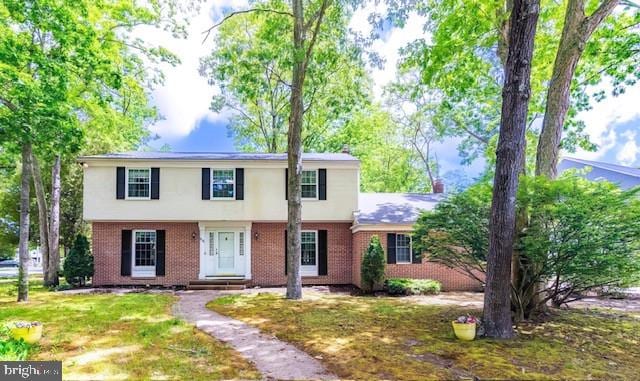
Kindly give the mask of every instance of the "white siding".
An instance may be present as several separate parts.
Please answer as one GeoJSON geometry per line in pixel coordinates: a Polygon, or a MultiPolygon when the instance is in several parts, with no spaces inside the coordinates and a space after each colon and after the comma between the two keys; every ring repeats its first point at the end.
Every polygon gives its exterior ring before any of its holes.
{"type": "MultiPolygon", "coordinates": [[[[227,162],[191,162],[165,161],[149,162],[97,161],[85,163],[84,174],[84,218],[89,221],[98,220],[125,221],[285,221],[287,217],[287,203],[285,199],[285,163],[227,162]],[[116,166],[145,167],[160,167],[160,200],[116,200],[116,166]],[[245,168],[244,200],[201,200],[201,171],[202,167],[217,168],[245,168]]],[[[358,202],[358,185],[359,171],[357,163],[312,162],[304,164],[303,169],[327,168],[327,200],[303,200],[303,221],[351,221],[358,202]]]]}

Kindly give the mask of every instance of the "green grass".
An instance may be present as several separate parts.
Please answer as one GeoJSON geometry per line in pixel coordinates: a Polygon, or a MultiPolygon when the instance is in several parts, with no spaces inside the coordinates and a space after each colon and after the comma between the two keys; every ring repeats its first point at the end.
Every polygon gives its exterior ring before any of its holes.
{"type": "Polygon", "coordinates": [[[629,315],[597,312],[558,311],[552,320],[544,324],[521,326],[517,339],[505,341],[483,339],[466,343],[455,339],[449,322],[464,313],[480,314],[480,311],[444,306],[419,305],[405,299],[362,297],[320,294],[307,292],[307,300],[293,302],[273,294],[265,294],[225,297],[209,302],[208,307],[218,312],[240,319],[282,339],[293,343],[314,356],[319,356],[328,368],[342,378],[357,379],[401,379],[405,380],[444,379],[475,376],[484,379],[637,379],[637,362],[640,357],[640,319],[629,315]]]}
{"type": "Polygon", "coordinates": [[[238,378],[243,379],[260,378],[254,367],[230,348],[171,315],[170,309],[175,300],[170,294],[134,293],[124,295],[104,294],[69,295],[47,291],[38,283],[31,285],[29,303],[16,303],[15,280],[1,280],[0,285],[0,325],[16,320],[41,321],[44,325],[44,335],[39,345],[29,348],[28,360],[62,360],[64,379],[147,379],[206,380],[238,378]]]}

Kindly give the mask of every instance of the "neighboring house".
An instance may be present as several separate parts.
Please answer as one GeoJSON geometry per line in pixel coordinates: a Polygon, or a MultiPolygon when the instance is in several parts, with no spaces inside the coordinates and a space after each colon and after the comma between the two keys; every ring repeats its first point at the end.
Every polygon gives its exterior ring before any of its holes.
{"type": "MultiPolygon", "coordinates": [[[[286,284],[286,240],[287,202],[286,198],[287,154],[132,152],[81,157],[77,160],[84,166],[84,218],[91,223],[95,274],[92,282],[96,285],[128,285],[199,286],[239,282],[253,286],[273,286],[286,284]]],[[[303,157],[302,190],[302,242],[301,271],[304,284],[353,284],[359,286],[361,256],[374,233],[380,236],[387,256],[387,275],[395,277],[431,278],[441,281],[446,290],[462,290],[479,289],[479,284],[451,269],[426,261],[418,261],[412,252],[410,232],[420,210],[431,209],[443,196],[439,194],[372,194],[359,192],[359,160],[346,153],[305,153],[303,157]]]]}
{"type": "Polygon", "coordinates": [[[575,169],[582,170],[586,168],[588,171],[585,175],[586,178],[593,181],[604,180],[617,184],[623,189],[629,189],[633,187],[640,186],[640,169],[636,168],[601,162],[565,157],[560,162],[557,170],[561,173],[569,169],[575,169]]]}

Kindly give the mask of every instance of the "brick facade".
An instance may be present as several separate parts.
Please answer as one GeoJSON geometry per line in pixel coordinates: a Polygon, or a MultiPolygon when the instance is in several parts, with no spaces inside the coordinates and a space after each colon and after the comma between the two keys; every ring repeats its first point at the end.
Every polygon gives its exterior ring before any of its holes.
{"type": "MultiPolygon", "coordinates": [[[[286,227],[286,223],[252,223],[252,284],[256,285],[267,286],[285,285],[287,279],[285,273],[285,243],[284,232],[286,227]]],[[[303,223],[302,230],[327,230],[327,276],[303,277],[303,284],[352,284],[352,273],[351,242],[352,236],[349,223],[303,223]]]]}
{"type": "MultiPolygon", "coordinates": [[[[481,286],[476,280],[447,267],[439,264],[424,260],[419,264],[386,264],[386,277],[403,278],[428,279],[433,279],[441,282],[443,291],[471,291],[480,290],[481,286]]],[[[352,242],[353,250],[352,275],[353,273],[352,283],[357,286],[361,285],[360,272],[359,271],[362,255],[368,246],[370,240],[373,235],[378,235],[386,254],[387,246],[387,234],[390,231],[359,231],[353,234],[352,242]]]]}
{"type": "MultiPolygon", "coordinates": [[[[97,286],[120,285],[142,285],[183,286],[198,278],[199,268],[199,231],[197,222],[92,222],[92,249],[94,257],[95,269],[93,284],[97,286]],[[136,278],[120,276],[121,250],[121,230],[149,229],[166,231],[165,260],[165,276],[149,278],[136,278]]],[[[327,276],[303,277],[303,284],[332,284],[337,285],[352,284],[360,287],[360,266],[362,254],[366,248],[372,235],[378,235],[386,252],[387,231],[359,231],[352,235],[350,223],[303,223],[303,230],[327,230],[327,276]]],[[[285,248],[284,233],[286,223],[253,223],[251,234],[251,259],[252,285],[267,286],[278,286],[286,284],[284,249],[285,248]]],[[[386,274],[389,277],[426,278],[441,281],[444,290],[476,290],[480,288],[478,282],[444,266],[426,261],[420,264],[388,264],[386,274]]]]}
{"type": "Polygon", "coordinates": [[[199,235],[198,224],[194,222],[186,223],[142,222],[92,222],[92,250],[94,257],[95,274],[92,283],[97,286],[116,285],[160,285],[164,286],[185,285],[190,281],[198,279],[199,261],[199,235]],[[129,229],[133,230],[140,229],[166,230],[165,257],[165,276],[150,278],[133,278],[128,276],[124,277],[120,275],[121,253],[121,231],[129,229]]]}

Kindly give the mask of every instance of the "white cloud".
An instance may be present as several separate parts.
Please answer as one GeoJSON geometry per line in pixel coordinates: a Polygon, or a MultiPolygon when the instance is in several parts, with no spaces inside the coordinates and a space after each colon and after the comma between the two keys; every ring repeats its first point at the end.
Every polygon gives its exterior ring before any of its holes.
{"type": "Polygon", "coordinates": [[[223,9],[236,9],[246,6],[246,0],[209,0],[201,5],[200,12],[190,20],[187,39],[174,39],[170,34],[154,28],[148,28],[137,30],[136,35],[151,44],[162,45],[180,57],[181,63],[175,67],[162,67],[166,79],[163,85],[153,91],[153,102],[159,109],[164,119],[154,124],[150,129],[164,138],[174,139],[186,136],[196,127],[199,122],[205,119],[213,122],[227,119],[228,115],[215,113],[209,110],[211,99],[217,90],[208,84],[206,79],[198,74],[199,59],[210,52],[212,44],[212,36],[203,44],[203,36],[202,32],[213,25],[212,14],[218,21],[223,9]]]}
{"type": "MultiPolygon", "coordinates": [[[[373,69],[371,74],[374,81],[374,95],[379,98],[382,94],[383,87],[395,79],[396,75],[396,67],[400,57],[399,50],[411,42],[422,37],[428,38],[428,34],[423,31],[423,26],[427,18],[412,13],[407,20],[404,28],[394,28],[390,31],[383,33],[383,37],[374,41],[370,49],[382,57],[385,61],[383,69],[373,69]]],[[[369,2],[365,7],[356,11],[353,16],[350,22],[349,27],[357,32],[367,35],[372,32],[372,27],[368,20],[368,16],[374,12],[384,14],[386,10],[386,5],[381,3],[373,2],[369,2]]]]}
{"type": "MultiPolygon", "coordinates": [[[[598,103],[594,103],[592,109],[582,113],[578,116],[586,123],[586,131],[589,135],[592,141],[598,145],[598,150],[595,152],[588,152],[578,149],[577,156],[587,159],[594,160],[600,159],[608,153],[611,149],[616,149],[618,141],[614,127],[617,125],[625,123],[640,117],[640,107],[638,107],[638,99],[640,99],[640,86],[635,86],[627,89],[625,93],[619,96],[615,97],[609,95],[606,99],[598,103]]],[[[610,83],[603,83],[597,90],[611,91],[611,87],[610,83]]]]}
{"type": "Polygon", "coordinates": [[[633,165],[636,161],[640,153],[640,146],[636,138],[636,132],[634,131],[628,130],[621,134],[621,136],[627,139],[626,143],[621,147],[616,156],[616,158],[621,164],[629,166],[633,165]]]}

